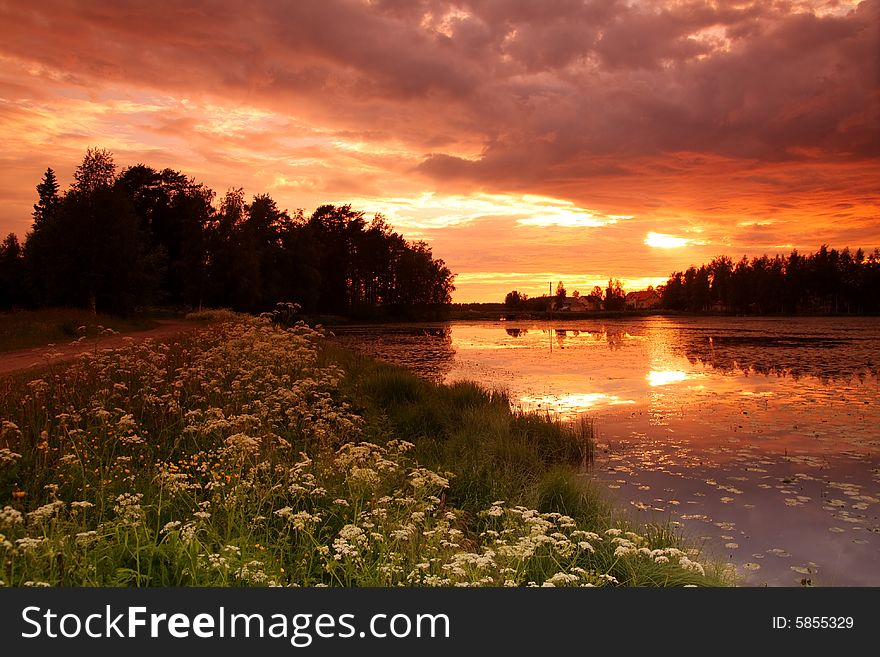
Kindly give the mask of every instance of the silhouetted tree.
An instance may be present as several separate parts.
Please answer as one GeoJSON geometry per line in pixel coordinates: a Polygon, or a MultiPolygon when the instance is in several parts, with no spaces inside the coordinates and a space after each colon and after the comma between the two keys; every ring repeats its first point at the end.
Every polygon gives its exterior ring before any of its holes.
{"type": "MultiPolygon", "coordinates": [[[[435,258],[426,242],[409,243],[378,214],[369,225],[351,206],[321,205],[307,220],[300,209],[289,215],[269,195],[258,195],[246,204],[243,189],[230,189],[215,210],[213,191],[172,169],[158,171],[142,164],[126,168],[118,177],[111,152],[89,148],[69,190],[60,196],[54,172],[49,168],[37,189],[38,201],[34,206],[34,225],[26,241],[23,259],[17,241],[4,243],[4,276],[30,280],[26,293],[16,293],[16,298],[38,304],[67,304],[121,312],[150,301],[195,306],[204,303],[250,311],[270,310],[280,302],[294,302],[309,312],[349,314],[400,313],[433,309],[450,303],[454,276],[442,260],[435,258]],[[23,278],[16,268],[23,261],[29,276],[23,278]]],[[[11,298],[6,288],[1,299],[8,305],[11,298]]]]}
{"type": "Polygon", "coordinates": [[[624,310],[626,303],[625,298],[626,296],[621,283],[618,279],[613,280],[609,279],[604,298],[605,310],[624,310]]]}
{"type": "Polygon", "coordinates": [[[0,308],[9,309],[23,305],[26,300],[26,291],[24,287],[25,269],[24,252],[15,233],[9,233],[0,245],[0,308]]]}
{"type": "Polygon", "coordinates": [[[593,302],[599,304],[603,303],[604,295],[602,288],[598,286],[594,286],[588,297],[593,302]]]}
{"type": "Polygon", "coordinates": [[[81,194],[89,194],[101,188],[109,188],[114,184],[116,177],[116,166],[113,159],[112,153],[104,149],[97,149],[89,148],[81,164],[74,173],[74,179],[73,190],[81,194]]]}
{"type": "Polygon", "coordinates": [[[37,185],[38,201],[34,206],[33,217],[34,230],[37,230],[46,223],[50,222],[60,202],[60,198],[58,193],[59,187],[55,173],[52,168],[47,168],[42,182],[37,185]]]}
{"type": "Polygon", "coordinates": [[[504,303],[507,307],[514,308],[519,307],[528,298],[526,294],[522,294],[515,290],[508,293],[505,298],[504,303]]]}
{"type": "Polygon", "coordinates": [[[348,205],[337,207],[330,204],[318,207],[310,218],[307,227],[312,233],[319,247],[319,259],[321,276],[319,302],[321,311],[337,314],[344,314],[357,304],[360,281],[357,261],[359,252],[359,234],[363,232],[365,225],[362,212],[355,211],[348,205]]]}
{"type": "Polygon", "coordinates": [[[124,190],[115,185],[115,166],[109,153],[90,149],[74,174],[75,182],[62,199],[48,233],[49,256],[45,265],[47,303],[78,306],[125,313],[145,299],[148,293],[147,274],[143,248],[144,242],[131,201],[124,190]]]}
{"type": "Polygon", "coordinates": [[[26,239],[24,248],[25,266],[23,274],[25,278],[23,285],[26,289],[29,300],[34,304],[44,304],[47,298],[47,276],[46,272],[53,247],[51,243],[52,239],[53,224],[60,205],[59,186],[55,173],[52,168],[47,168],[42,181],[37,186],[38,201],[33,207],[33,221],[31,230],[26,239]]]}
{"type": "Polygon", "coordinates": [[[555,303],[557,308],[561,308],[564,304],[566,300],[567,294],[566,290],[562,281],[559,281],[556,288],[555,299],[555,303]]]}
{"type": "Polygon", "coordinates": [[[710,288],[710,302],[713,306],[717,304],[723,309],[728,309],[730,305],[730,293],[731,281],[733,270],[733,262],[728,256],[720,256],[713,259],[708,267],[708,272],[710,288]]]}
{"type": "Polygon", "coordinates": [[[661,295],[661,303],[663,307],[673,310],[684,311],[687,306],[687,299],[684,287],[684,276],[682,272],[674,272],[667,282],[661,295]]]}
{"type": "Polygon", "coordinates": [[[766,255],[749,259],[744,256],[735,264],[726,255],[716,258],[707,266],[691,267],[684,273],[674,272],[667,283],[662,296],[663,306],[670,309],[702,311],[717,303],[724,309],[742,313],[871,313],[880,311],[877,288],[878,280],[878,249],[868,256],[861,248],[853,252],[848,248],[838,251],[823,244],[815,254],[804,256],[794,250],[787,256],[777,254],[772,258],[766,255]]]}
{"type": "Polygon", "coordinates": [[[165,169],[159,172],[140,163],[123,171],[116,184],[127,193],[133,204],[140,228],[147,240],[145,251],[148,265],[160,294],[159,300],[166,303],[197,305],[203,294],[205,279],[205,230],[212,213],[213,192],[176,171],[165,169]]]}

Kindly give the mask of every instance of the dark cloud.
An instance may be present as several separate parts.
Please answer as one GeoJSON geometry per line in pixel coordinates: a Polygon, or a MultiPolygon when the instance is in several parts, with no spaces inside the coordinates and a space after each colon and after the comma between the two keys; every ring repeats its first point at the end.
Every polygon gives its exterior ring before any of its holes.
{"type": "MultiPolygon", "coordinates": [[[[601,212],[649,216],[645,225],[623,224],[638,246],[644,230],[702,226],[714,241],[765,240],[763,230],[735,235],[738,221],[764,217],[830,222],[822,236],[847,224],[873,239],[878,212],[876,183],[880,161],[880,0],[866,0],[855,6],[843,1],[661,0],[353,0],[141,2],[85,3],[73,0],[0,3],[0,110],[6,154],[3,213],[29,213],[27,200],[47,163],[69,172],[84,149],[107,131],[121,163],[157,153],[155,166],[176,166],[222,189],[238,183],[313,194],[380,196],[431,191],[541,194],[570,200],[601,212]],[[248,111],[230,117],[223,113],[238,106],[248,111]]],[[[637,246],[641,262],[666,267],[674,255],[637,246]]],[[[516,247],[501,240],[497,258],[516,247]]],[[[786,222],[774,239],[795,228],[786,222]]]]}
{"type": "MultiPolygon", "coordinates": [[[[535,167],[522,167],[523,161],[536,157],[539,165],[578,169],[578,154],[617,154],[624,157],[679,151],[706,151],[744,158],[792,158],[797,148],[817,147],[823,152],[858,157],[877,156],[878,1],[869,0],[847,15],[816,16],[806,12],[786,12],[779,3],[690,3],[556,2],[374,2],[350,1],[170,3],[127,2],[91,4],[60,0],[47,0],[36,5],[3,5],[0,16],[10,29],[0,48],[6,55],[37,62],[80,77],[82,85],[113,79],[204,95],[239,95],[249,102],[323,118],[348,129],[391,128],[416,143],[436,144],[461,133],[483,140],[479,167],[463,167],[490,181],[516,178],[517,170],[535,180],[535,167]]],[[[423,170],[430,175],[459,177],[463,168],[437,158],[459,152],[432,154],[423,170]]]]}

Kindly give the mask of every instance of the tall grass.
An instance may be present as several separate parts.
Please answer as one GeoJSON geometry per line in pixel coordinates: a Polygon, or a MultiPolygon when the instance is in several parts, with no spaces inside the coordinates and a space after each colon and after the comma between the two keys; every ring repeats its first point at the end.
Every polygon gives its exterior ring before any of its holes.
{"type": "Polygon", "coordinates": [[[367,431],[376,434],[391,431],[395,436],[415,442],[415,455],[426,465],[456,472],[448,493],[466,508],[482,508],[499,497],[528,505],[538,502],[537,487],[542,478],[553,473],[559,478],[558,464],[584,467],[592,460],[594,443],[590,421],[566,424],[542,414],[511,410],[508,398],[503,392],[487,390],[473,382],[458,382],[443,386],[424,380],[401,368],[361,357],[333,347],[324,347],[323,358],[328,362],[340,362],[347,373],[348,393],[361,404],[357,409],[367,423],[367,431]]]}
{"type": "Polygon", "coordinates": [[[94,314],[81,309],[65,308],[8,312],[0,313],[0,352],[45,345],[50,343],[61,344],[69,343],[82,337],[91,338],[98,337],[109,330],[115,332],[146,330],[157,325],[151,319],[144,317],[122,317],[100,313],[94,314]]]}
{"type": "Polygon", "coordinates": [[[285,330],[264,320],[240,318],[212,325],[164,345],[147,340],[119,350],[87,354],[72,365],[0,380],[0,585],[252,586],[257,585],[429,586],[718,584],[724,581],[677,544],[616,523],[572,465],[584,459],[583,434],[539,417],[511,412],[505,398],[468,383],[443,388],[351,354],[322,348],[321,334],[300,324],[285,330]]]}
{"type": "MultiPolygon", "coordinates": [[[[319,359],[329,363],[339,363],[346,372],[344,386],[348,395],[358,401],[357,412],[365,419],[365,431],[375,438],[388,434],[414,442],[414,455],[423,464],[449,475],[448,502],[475,516],[498,501],[571,517],[583,528],[604,536],[605,530],[620,528],[634,536],[645,536],[648,543],[672,550],[690,550],[691,557],[698,552],[668,527],[653,526],[639,527],[607,502],[587,473],[595,454],[594,422],[585,416],[567,423],[543,413],[513,409],[505,392],[488,390],[471,381],[442,385],[427,381],[400,367],[371,359],[337,347],[325,345],[319,359]]],[[[620,582],[640,586],[694,584],[693,571],[678,569],[673,573],[656,561],[622,560],[611,551],[602,562],[602,572],[613,572],[620,582]]],[[[701,583],[730,584],[732,573],[721,564],[707,561],[702,569],[708,573],[701,583]]]]}

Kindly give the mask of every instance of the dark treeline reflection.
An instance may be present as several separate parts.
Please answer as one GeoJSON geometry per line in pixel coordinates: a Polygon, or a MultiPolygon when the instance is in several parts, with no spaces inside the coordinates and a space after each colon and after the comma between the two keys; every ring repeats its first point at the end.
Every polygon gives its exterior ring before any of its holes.
{"type": "Polygon", "coordinates": [[[824,380],[858,378],[862,380],[866,377],[880,375],[877,356],[878,344],[876,340],[808,336],[726,335],[705,335],[698,333],[682,332],[679,343],[689,361],[694,364],[704,364],[725,372],[739,372],[797,378],[809,376],[824,380]]]}
{"type": "Polygon", "coordinates": [[[232,189],[215,205],[215,192],[172,169],[157,171],[140,163],[118,173],[110,152],[90,149],[75,174],[72,186],[62,193],[51,167],[38,187],[32,227],[23,246],[12,233],[0,245],[0,308],[63,305],[121,312],[152,303],[180,306],[223,306],[245,311],[270,309],[278,302],[297,302],[306,312],[364,316],[422,314],[427,310],[438,310],[451,302],[452,274],[424,242],[409,243],[378,215],[370,222],[349,206],[322,205],[307,217],[301,209],[289,214],[265,193],[247,202],[241,189],[232,189]]]}
{"type": "MultiPolygon", "coordinates": [[[[557,348],[565,348],[567,338],[577,338],[606,343],[609,348],[613,350],[619,349],[623,344],[626,333],[623,329],[607,328],[603,326],[598,330],[592,331],[564,328],[543,328],[539,331],[545,336],[544,341],[548,338],[556,343],[557,348]]],[[[504,327],[507,335],[516,338],[523,338],[529,335],[530,331],[526,328],[504,327]]]]}
{"type": "Polygon", "coordinates": [[[717,257],[708,264],[673,273],[666,285],[659,289],[663,306],[668,309],[700,312],[713,310],[750,314],[784,313],[865,314],[880,312],[880,248],[868,254],[859,249],[852,253],[847,247],[841,251],[823,245],[815,254],[801,255],[795,250],[789,255],[748,259],[744,256],[738,263],[726,256],[717,257]]]}
{"type": "Polygon", "coordinates": [[[334,329],[335,333],[333,340],[342,346],[372,357],[406,367],[420,376],[436,382],[443,382],[452,368],[455,351],[452,342],[451,328],[447,326],[417,326],[385,325],[380,328],[374,327],[339,327],[334,329]]]}
{"type": "Polygon", "coordinates": [[[662,326],[633,323],[626,327],[598,326],[593,330],[562,328],[535,328],[505,327],[505,334],[520,341],[528,338],[536,349],[564,349],[588,342],[604,344],[612,351],[623,349],[634,340],[650,342],[664,350],[683,355],[693,364],[707,365],[722,372],[770,375],[796,378],[810,376],[824,380],[871,376],[880,376],[880,326],[873,324],[858,325],[828,324],[829,320],[815,320],[823,323],[816,324],[804,319],[799,329],[780,328],[778,324],[769,325],[749,324],[752,319],[728,319],[711,328],[683,322],[668,326],[662,326]]]}

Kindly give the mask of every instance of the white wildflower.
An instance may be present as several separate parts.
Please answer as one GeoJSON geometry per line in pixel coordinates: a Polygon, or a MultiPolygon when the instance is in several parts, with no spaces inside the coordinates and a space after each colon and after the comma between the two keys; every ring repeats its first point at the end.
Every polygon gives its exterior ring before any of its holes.
{"type": "Polygon", "coordinates": [[[28,551],[33,549],[41,545],[48,540],[45,538],[36,538],[26,537],[24,538],[20,538],[15,541],[16,546],[23,551],[28,551]]]}
{"type": "Polygon", "coordinates": [[[40,507],[33,511],[27,514],[29,520],[35,522],[42,522],[55,517],[64,506],[64,502],[57,500],[40,507]]]}
{"type": "Polygon", "coordinates": [[[7,505],[0,511],[0,527],[10,527],[23,523],[23,517],[21,513],[12,507],[7,505]]]}
{"type": "Polygon", "coordinates": [[[93,530],[92,531],[80,532],[75,535],[75,542],[80,545],[86,545],[91,543],[97,540],[97,532],[93,530]]]}
{"type": "Polygon", "coordinates": [[[22,457],[21,453],[14,452],[9,449],[4,447],[5,448],[0,448],[0,466],[5,466],[13,463],[22,457]]]}
{"type": "Polygon", "coordinates": [[[143,495],[142,493],[130,494],[132,493],[123,493],[116,498],[116,503],[113,510],[119,518],[122,524],[131,526],[139,524],[145,518],[145,514],[140,505],[143,495]]]}
{"type": "Polygon", "coordinates": [[[698,573],[701,575],[705,575],[705,571],[703,566],[699,563],[690,559],[686,556],[682,556],[679,561],[679,565],[686,570],[690,570],[698,573]]]}
{"type": "Polygon", "coordinates": [[[176,530],[183,524],[179,521],[170,521],[164,525],[159,533],[166,534],[174,530],[176,530]]]}

